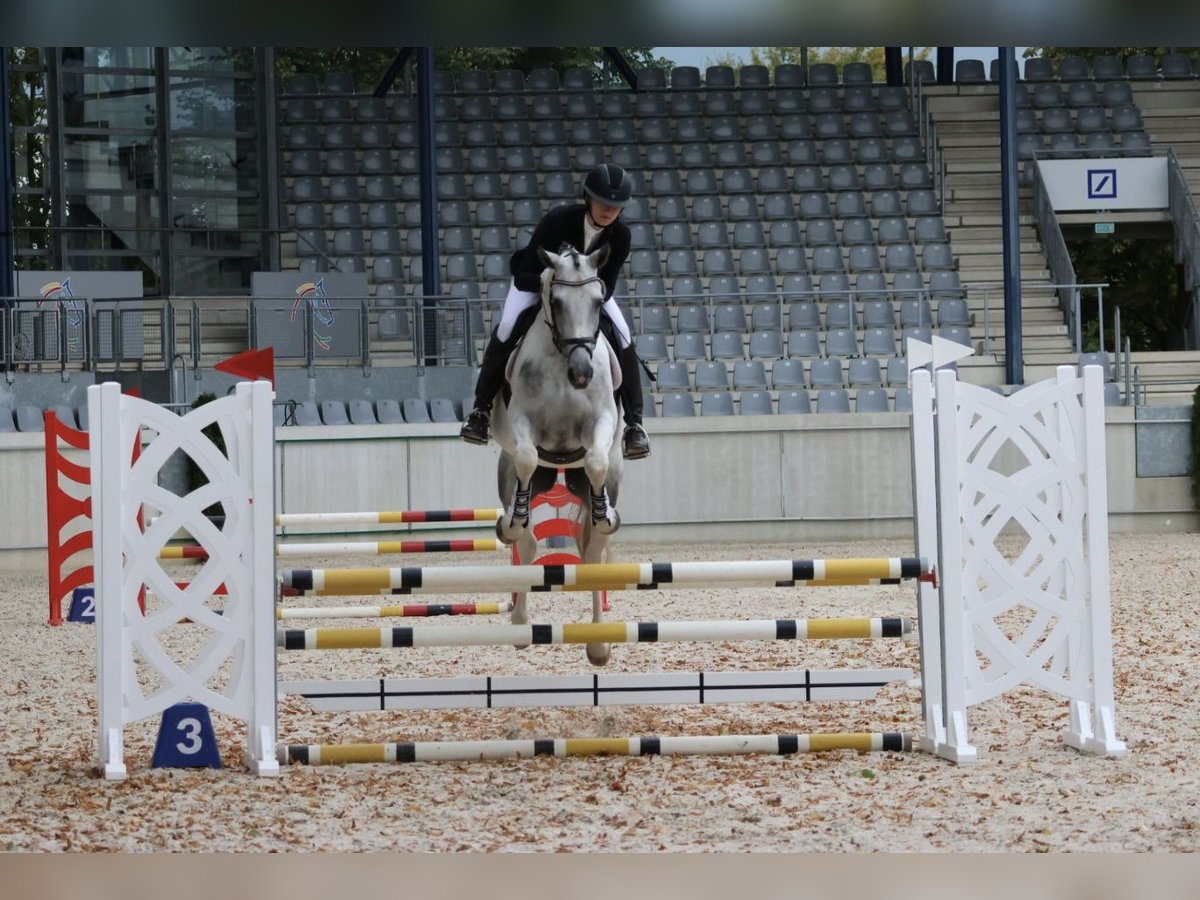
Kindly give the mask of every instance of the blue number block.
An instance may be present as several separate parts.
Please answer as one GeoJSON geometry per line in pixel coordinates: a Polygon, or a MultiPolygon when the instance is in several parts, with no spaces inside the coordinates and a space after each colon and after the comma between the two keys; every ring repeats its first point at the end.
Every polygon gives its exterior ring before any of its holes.
{"type": "Polygon", "coordinates": [[[207,705],[194,702],[181,702],[164,709],[152,762],[152,767],[195,768],[223,768],[207,705]]]}
{"type": "Polygon", "coordinates": [[[94,624],[95,620],[95,602],[94,587],[83,587],[74,589],[67,621],[94,624]]]}

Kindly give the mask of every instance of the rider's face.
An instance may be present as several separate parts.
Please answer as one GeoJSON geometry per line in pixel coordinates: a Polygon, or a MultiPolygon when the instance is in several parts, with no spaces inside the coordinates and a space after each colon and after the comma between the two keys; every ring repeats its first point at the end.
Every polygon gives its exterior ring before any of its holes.
{"type": "Polygon", "coordinates": [[[621,212],[620,207],[610,205],[598,200],[591,198],[589,201],[589,209],[590,215],[594,223],[601,227],[606,227],[614,222],[619,216],[621,212]]]}

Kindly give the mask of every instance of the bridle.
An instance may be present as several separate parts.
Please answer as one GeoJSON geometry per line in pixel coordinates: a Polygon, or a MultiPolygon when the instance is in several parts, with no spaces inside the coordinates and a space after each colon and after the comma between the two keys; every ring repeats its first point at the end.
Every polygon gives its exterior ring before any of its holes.
{"type": "MultiPolygon", "coordinates": [[[[561,338],[553,313],[553,306],[545,303],[543,310],[546,323],[550,330],[555,346],[563,357],[568,357],[577,349],[585,349],[590,357],[595,349],[600,329],[600,321],[598,316],[596,330],[590,338],[583,337],[577,338],[561,338]]],[[[569,281],[553,277],[549,285],[561,285],[573,287],[581,287],[594,282],[604,284],[603,279],[598,276],[593,276],[589,278],[577,281],[569,281]]]]}

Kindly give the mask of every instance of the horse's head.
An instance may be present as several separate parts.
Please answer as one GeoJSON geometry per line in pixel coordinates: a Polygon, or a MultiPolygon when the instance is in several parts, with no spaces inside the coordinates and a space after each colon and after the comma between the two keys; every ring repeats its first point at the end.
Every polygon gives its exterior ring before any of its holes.
{"type": "Polygon", "coordinates": [[[599,332],[601,309],[606,297],[606,284],[597,272],[608,258],[610,248],[606,244],[590,254],[585,255],[572,248],[561,254],[551,253],[540,247],[538,253],[546,267],[542,277],[542,309],[557,349],[566,358],[569,383],[578,390],[587,387],[593,375],[592,357],[599,332]]]}

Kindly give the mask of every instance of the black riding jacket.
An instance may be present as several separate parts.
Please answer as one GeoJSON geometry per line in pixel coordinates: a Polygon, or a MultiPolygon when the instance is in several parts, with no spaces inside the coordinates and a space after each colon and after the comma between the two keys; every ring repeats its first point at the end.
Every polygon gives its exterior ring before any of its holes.
{"type": "MultiPolygon", "coordinates": [[[[556,254],[565,242],[582,252],[590,248],[584,248],[584,218],[587,208],[583,203],[556,208],[545,214],[537,226],[527,245],[512,255],[510,267],[515,286],[522,291],[537,293],[541,290],[541,274],[545,267],[537,252],[538,246],[556,254]]],[[[631,246],[631,233],[627,225],[619,218],[599,232],[596,247],[606,239],[610,247],[609,257],[598,273],[606,284],[606,299],[611,297],[631,246]]]]}

